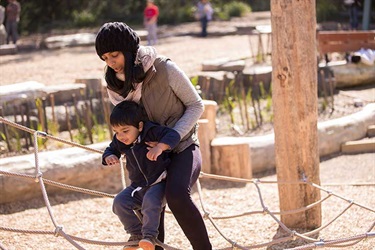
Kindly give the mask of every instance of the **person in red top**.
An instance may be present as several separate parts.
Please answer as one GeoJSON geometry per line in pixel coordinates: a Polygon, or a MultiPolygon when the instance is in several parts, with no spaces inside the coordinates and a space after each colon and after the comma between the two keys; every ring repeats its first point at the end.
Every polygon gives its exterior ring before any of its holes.
{"type": "Polygon", "coordinates": [[[155,45],[157,42],[157,21],[159,13],[159,11],[158,7],[154,4],[154,0],[147,0],[147,5],[145,9],[144,10],[144,23],[146,30],[147,28],[148,36],[147,34],[148,45],[155,45]]]}
{"type": "Polygon", "coordinates": [[[8,45],[10,41],[10,37],[12,37],[13,44],[16,44],[17,41],[19,36],[18,33],[18,23],[20,19],[20,15],[21,7],[20,3],[16,0],[8,0],[8,4],[6,8],[6,21],[5,25],[7,33],[7,43],[8,45]]]}

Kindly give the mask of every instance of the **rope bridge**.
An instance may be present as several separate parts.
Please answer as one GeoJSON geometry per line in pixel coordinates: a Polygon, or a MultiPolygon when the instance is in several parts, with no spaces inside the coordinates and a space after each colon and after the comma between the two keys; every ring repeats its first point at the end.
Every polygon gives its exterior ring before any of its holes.
{"type": "MultiPolygon", "coordinates": [[[[201,172],[200,179],[211,179],[242,183],[252,183],[256,188],[262,210],[247,212],[225,216],[212,216],[206,208],[206,204],[203,198],[200,180],[197,181],[197,188],[204,219],[208,220],[222,237],[229,243],[230,247],[222,248],[216,250],[243,249],[250,249],[266,247],[285,242],[298,239],[304,240],[308,244],[288,249],[309,249],[329,247],[346,247],[354,245],[366,239],[375,237],[375,232],[373,230],[375,226],[375,220],[364,233],[339,239],[325,240],[312,237],[329,226],[354,206],[375,214],[375,209],[367,207],[337,194],[326,189],[305,179],[293,182],[273,181],[268,181],[257,179],[250,180],[246,179],[214,175],[201,172]],[[244,246],[227,237],[216,223],[217,220],[222,220],[246,216],[255,215],[256,214],[262,214],[270,216],[279,226],[284,231],[286,235],[268,242],[244,246]],[[301,208],[287,211],[270,211],[265,204],[262,195],[260,184],[292,184],[307,185],[319,189],[327,195],[320,200],[301,208]],[[326,201],[333,197],[335,197],[347,203],[346,207],[333,218],[320,227],[308,232],[303,233],[299,233],[294,230],[290,229],[279,220],[277,216],[304,212],[326,201]]],[[[115,242],[92,240],[71,235],[64,231],[63,226],[58,224],[54,215],[52,209],[46,190],[45,185],[50,185],[64,189],[96,196],[103,197],[114,198],[115,195],[65,184],[43,178],[43,174],[40,170],[39,163],[38,145],[37,141],[38,137],[52,139],[69,145],[82,148],[86,150],[102,154],[102,151],[71,142],[49,135],[44,132],[36,131],[0,117],[0,122],[32,134],[34,139],[35,175],[22,174],[5,171],[0,169],[0,174],[11,177],[21,178],[30,181],[35,181],[39,183],[43,196],[44,202],[55,230],[51,231],[19,229],[8,227],[1,225],[0,230],[16,233],[52,235],[62,237],[78,249],[85,249],[78,242],[96,245],[121,246],[132,244],[131,242],[115,242]]],[[[158,241],[157,244],[168,250],[177,250],[180,249],[158,241]]],[[[121,174],[123,187],[125,187],[125,175],[123,166],[121,166],[121,174]]],[[[6,249],[6,248],[0,240],[0,249],[6,249]]]]}

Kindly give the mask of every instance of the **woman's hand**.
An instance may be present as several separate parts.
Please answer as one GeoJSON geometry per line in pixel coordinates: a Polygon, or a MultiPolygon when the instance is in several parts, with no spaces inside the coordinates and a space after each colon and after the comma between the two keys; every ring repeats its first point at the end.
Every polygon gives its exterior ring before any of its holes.
{"type": "Polygon", "coordinates": [[[110,155],[105,158],[105,162],[110,166],[115,165],[119,163],[119,158],[115,155],[110,155]]]}
{"type": "Polygon", "coordinates": [[[151,161],[156,161],[158,156],[163,152],[163,151],[162,147],[158,146],[159,145],[161,144],[158,144],[158,145],[154,147],[152,148],[148,147],[149,151],[146,156],[147,156],[147,158],[151,161]]]}
{"type": "Polygon", "coordinates": [[[147,147],[148,151],[149,150],[157,145],[159,143],[156,141],[149,141],[151,142],[146,142],[144,143],[150,147],[147,147]]]}
{"type": "Polygon", "coordinates": [[[166,150],[170,150],[170,146],[164,143],[152,142],[146,142],[144,143],[150,147],[147,147],[147,148],[149,151],[146,156],[147,156],[148,159],[152,161],[156,161],[158,156],[164,151],[166,150]]]}

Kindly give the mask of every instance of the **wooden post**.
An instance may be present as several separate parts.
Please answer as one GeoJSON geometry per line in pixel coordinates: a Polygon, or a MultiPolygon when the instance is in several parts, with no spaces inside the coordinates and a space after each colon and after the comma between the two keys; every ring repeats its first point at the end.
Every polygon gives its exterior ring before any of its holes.
{"type": "Polygon", "coordinates": [[[216,136],[216,122],[217,102],[210,100],[203,100],[204,105],[205,109],[201,117],[198,121],[199,126],[198,131],[198,136],[200,143],[200,147],[202,155],[202,167],[201,171],[205,173],[212,173],[211,168],[211,142],[216,136]]]}
{"type": "MultiPolygon", "coordinates": [[[[297,181],[306,178],[310,182],[320,185],[317,121],[317,65],[316,42],[316,17],[315,0],[300,1],[296,0],[271,0],[272,48],[272,95],[274,114],[275,148],[275,159],[277,171],[277,177],[279,181],[297,181]]],[[[279,184],[280,210],[285,211],[304,207],[320,199],[320,191],[308,185],[279,184]]],[[[303,228],[310,229],[319,227],[321,223],[321,207],[319,205],[304,212],[293,214],[281,215],[281,221],[287,226],[293,228],[303,228]]]]}
{"type": "Polygon", "coordinates": [[[100,94],[102,86],[102,83],[101,78],[78,78],[80,79],[75,79],[75,83],[82,83],[86,85],[86,98],[90,99],[92,98],[96,98],[101,95],[100,94]]]}
{"type": "Polygon", "coordinates": [[[217,103],[215,101],[211,100],[203,100],[203,101],[205,108],[205,109],[200,119],[207,119],[208,121],[208,129],[207,134],[204,135],[207,136],[209,141],[212,141],[216,136],[217,131],[216,130],[216,115],[218,107],[217,103]]]}
{"type": "Polygon", "coordinates": [[[211,140],[208,135],[210,130],[209,123],[208,119],[199,119],[198,122],[199,125],[198,130],[198,136],[200,144],[200,149],[202,156],[202,164],[201,171],[205,173],[211,173],[211,140]]]}
{"type": "Polygon", "coordinates": [[[251,155],[249,143],[238,141],[231,141],[229,137],[228,140],[222,139],[224,140],[211,141],[211,156],[212,160],[211,171],[214,174],[227,176],[239,178],[252,179],[251,155]]]}

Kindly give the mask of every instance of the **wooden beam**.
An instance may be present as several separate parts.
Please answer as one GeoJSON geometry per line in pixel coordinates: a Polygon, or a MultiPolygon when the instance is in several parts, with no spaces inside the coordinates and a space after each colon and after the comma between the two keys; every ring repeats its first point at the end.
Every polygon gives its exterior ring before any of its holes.
{"type": "Polygon", "coordinates": [[[352,52],[360,50],[361,48],[370,49],[375,49],[375,31],[321,31],[317,33],[318,46],[319,54],[323,54],[331,52],[352,52]]]}
{"type": "MultiPolygon", "coordinates": [[[[317,129],[317,68],[316,45],[316,17],[315,0],[300,1],[296,0],[271,0],[272,48],[272,81],[273,85],[272,96],[274,115],[275,147],[275,160],[277,171],[277,177],[279,181],[297,181],[305,178],[309,181],[320,185],[319,170],[318,136],[317,129]]],[[[320,191],[308,185],[294,184],[279,184],[280,210],[283,211],[301,208],[320,200],[320,191]]],[[[321,223],[321,207],[317,206],[304,212],[293,214],[281,215],[281,221],[287,226],[293,228],[303,228],[310,229],[319,227],[321,223]]]]}

